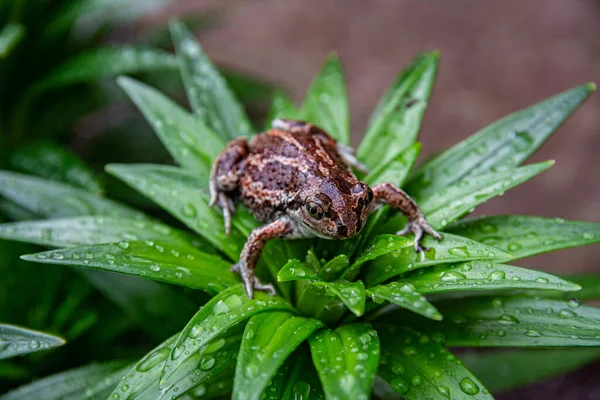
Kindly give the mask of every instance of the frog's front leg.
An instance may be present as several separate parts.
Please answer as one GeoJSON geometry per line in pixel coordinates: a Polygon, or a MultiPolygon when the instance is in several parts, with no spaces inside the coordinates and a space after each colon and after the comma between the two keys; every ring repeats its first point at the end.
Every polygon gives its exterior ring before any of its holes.
{"type": "Polygon", "coordinates": [[[242,278],[248,297],[252,300],[254,289],[268,291],[270,295],[276,295],[275,290],[272,284],[262,284],[254,274],[254,271],[264,247],[269,240],[280,238],[289,238],[295,235],[295,226],[288,217],[283,217],[268,224],[253,230],[249,236],[245,244],[241,253],[239,262],[232,267],[232,271],[239,272],[242,278]]]}
{"type": "Polygon", "coordinates": [[[240,178],[243,171],[243,164],[249,152],[247,140],[243,138],[237,138],[228,143],[215,160],[212,167],[210,177],[209,188],[211,197],[209,205],[212,207],[217,204],[223,211],[225,223],[225,229],[227,236],[229,236],[231,225],[231,220],[235,210],[235,205],[231,195],[238,189],[240,178]]]}
{"type": "Polygon", "coordinates": [[[423,236],[424,232],[428,233],[438,240],[442,240],[442,236],[432,228],[426,220],[422,212],[414,200],[411,198],[402,190],[389,183],[381,183],[372,188],[375,201],[381,204],[388,204],[394,208],[402,212],[409,220],[408,224],[400,231],[396,235],[404,235],[412,231],[415,236],[415,250],[420,252],[426,250],[420,243],[423,236]]]}

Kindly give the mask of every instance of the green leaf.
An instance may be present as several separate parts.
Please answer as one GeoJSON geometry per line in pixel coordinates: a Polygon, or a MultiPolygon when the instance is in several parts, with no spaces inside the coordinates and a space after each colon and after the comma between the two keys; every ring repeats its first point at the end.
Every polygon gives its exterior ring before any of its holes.
{"type": "Polygon", "coordinates": [[[375,259],[390,253],[398,254],[395,252],[405,249],[410,248],[412,249],[414,244],[413,241],[404,237],[395,235],[385,234],[375,237],[369,247],[363,251],[361,255],[342,273],[342,278],[349,279],[354,279],[360,268],[364,263],[375,259]]]}
{"type": "Polygon", "coordinates": [[[399,306],[416,313],[435,320],[442,320],[442,314],[417,291],[415,286],[410,283],[398,282],[393,282],[383,285],[379,285],[369,289],[365,292],[371,297],[374,302],[379,304],[384,301],[388,301],[399,306]]]}
{"type": "Polygon", "coordinates": [[[252,129],[249,121],[240,104],[228,87],[224,79],[213,65],[192,34],[181,22],[172,22],[169,26],[177,54],[181,62],[181,73],[191,107],[204,123],[218,133],[229,139],[239,136],[249,136],[252,129]]]}
{"type": "Polygon", "coordinates": [[[79,188],[88,190],[93,193],[98,194],[102,193],[102,186],[95,174],[84,162],[71,152],[60,146],[50,143],[37,143],[39,144],[25,146],[12,150],[10,156],[10,163],[12,167],[23,172],[35,175],[45,179],[66,183],[79,188]]]}
{"type": "Polygon", "coordinates": [[[309,88],[304,101],[301,112],[304,119],[317,125],[323,129],[335,139],[345,144],[349,144],[350,136],[348,102],[342,67],[339,58],[335,53],[328,56],[328,57],[322,69],[309,88]]]}
{"type": "Polygon", "coordinates": [[[537,382],[575,370],[595,360],[600,358],[600,349],[527,349],[487,352],[470,352],[460,355],[460,360],[484,382],[489,390],[496,393],[537,382]]]}
{"type": "Polygon", "coordinates": [[[193,174],[174,167],[148,164],[110,164],[105,168],[108,172],[122,180],[141,193],[147,196],[204,238],[226,254],[233,260],[237,260],[245,242],[246,238],[236,230],[232,230],[231,234],[228,238],[225,233],[223,218],[219,211],[208,206],[209,199],[208,194],[200,190],[202,185],[193,174]]]}
{"type": "Polygon", "coordinates": [[[94,81],[104,77],[152,71],[169,70],[176,70],[179,66],[179,60],[173,55],[157,49],[145,49],[128,46],[114,46],[94,49],[77,55],[60,65],[43,79],[35,84],[33,90],[37,92],[45,91],[79,83],[94,81]]]}
{"type": "Polygon", "coordinates": [[[270,380],[269,384],[264,391],[264,400],[297,399],[307,399],[320,400],[324,399],[323,391],[317,373],[306,349],[302,346],[287,359],[282,367],[278,370],[276,375],[270,380]]]}
{"type": "Polygon", "coordinates": [[[116,385],[121,376],[127,371],[128,362],[122,361],[112,361],[98,364],[95,363],[61,372],[32,382],[21,386],[1,396],[0,400],[17,400],[21,399],[38,400],[91,399],[106,398],[112,389],[109,385],[116,385]],[[92,389],[92,393],[88,392],[92,389]]]}
{"type": "Polygon", "coordinates": [[[25,28],[22,24],[8,23],[3,28],[0,32],[0,60],[6,58],[18,44],[22,40],[25,35],[25,28]]]}
{"type": "Polygon", "coordinates": [[[75,188],[71,186],[30,176],[7,171],[0,171],[0,194],[22,207],[40,216],[48,218],[56,218],[89,215],[99,215],[142,219],[146,218],[144,214],[114,201],[103,198],[84,190],[75,188]]]}
{"type": "Polygon", "coordinates": [[[582,287],[582,289],[575,293],[559,293],[560,296],[568,295],[569,298],[575,298],[583,301],[586,300],[593,300],[600,299],[600,275],[594,275],[575,275],[563,276],[567,280],[582,287]]]}
{"type": "Polygon", "coordinates": [[[258,398],[284,361],[296,348],[316,330],[322,327],[323,323],[318,320],[300,317],[284,312],[265,312],[252,317],[246,326],[238,357],[233,390],[233,399],[253,399],[258,398]]]}
{"type": "Polygon", "coordinates": [[[412,169],[421,149],[421,143],[414,143],[396,156],[387,162],[378,164],[363,180],[371,186],[387,182],[392,183],[397,186],[401,187],[412,169]]]}
{"type": "Polygon", "coordinates": [[[452,222],[458,219],[472,210],[477,206],[496,196],[500,195],[507,190],[524,182],[547,169],[555,163],[551,161],[547,161],[501,172],[484,174],[458,182],[444,188],[425,198],[417,196],[419,204],[429,223],[436,229],[442,229],[452,222]]]}
{"type": "Polygon", "coordinates": [[[600,243],[600,223],[573,221],[569,221],[559,218],[545,218],[530,216],[507,215],[504,216],[481,217],[458,222],[448,227],[448,231],[494,246],[509,252],[517,259],[556,250],[596,243],[600,243]]]}
{"type": "Polygon", "coordinates": [[[365,281],[368,287],[378,284],[403,273],[430,266],[451,263],[456,263],[475,260],[505,260],[510,259],[511,255],[501,250],[463,237],[445,233],[443,241],[438,241],[428,236],[423,237],[422,245],[429,249],[422,256],[411,247],[402,249],[389,255],[385,255],[372,262],[366,270],[365,281]]]}
{"type": "Polygon", "coordinates": [[[96,216],[84,216],[58,219],[28,221],[12,223],[0,224],[0,238],[5,239],[38,244],[53,247],[63,247],[118,242],[124,240],[157,240],[163,242],[189,246],[197,244],[205,252],[210,251],[210,247],[199,243],[191,235],[161,223],[129,218],[96,216]]]}
{"type": "Polygon", "coordinates": [[[535,289],[567,291],[577,291],[582,288],[578,285],[567,281],[550,274],[534,270],[501,264],[479,261],[471,261],[466,263],[446,265],[420,270],[401,278],[399,282],[407,282],[413,284],[418,292],[422,294],[428,294],[458,291],[496,290],[517,289],[535,289]]]}
{"type": "Polygon", "coordinates": [[[186,392],[195,394],[202,399],[210,387],[216,385],[216,380],[231,376],[231,381],[233,381],[232,375],[236,365],[236,357],[238,354],[243,335],[243,325],[240,324],[228,330],[217,338],[213,339],[187,360],[185,367],[189,365],[193,370],[187,374],[182,374],[180,380],[176,383],[170,383],[168,387],[161,387],[161,398],[168,399],[175,398],[186,392]]]}
{"type": "Polygon", "coordinates": [[[349,259],[344,253],[333,258],[326,263],[319,269],[318,274],[322,280],[326,281],[330,281],[334,279],[345,269],[349,266],[349,259]]]}
{"type": "Polygon", "coordinates": [[[174,159],[184,168],[198,175],[199,178],[207,183],[213,161],[226,144],[217,134],[164,95],[159,91],[133,79],[121,76],[117,81],[144,115],[146,119],[152,126],[163,143],[174,159]]]}
{"type": "Polygon", "coordinates": [[[428,398],[437,399],[445,398],[454,400],[467,399],[494,399],[483,385],[454,355],[444,348],[438,337],[425,335],[406,327],[398,326],[378,329],[381,345],[381,354],[382,362],[377,373],[389,383],[393,390],[399,393],[407,400],[428,398]]]}
{"type": "Polygon", "coordinates": [[[0,324],[0,360],[31,353],[47,350],[51,348],[62,346],[66,343],[64,339],[60,337],[45,333],[13,325],[5,324],[0,324]]]}
{"type": "Polygon", "coordinates": [[[406,191],[420,198],[428,197],[440,192],[444,188],[463,180],[505,168],[511,169],[521,164],[542,145],[583,102],[595,89],[595,85],[588,83],[572,89],[510,115],[496,122],[436,157],[419,168],[409,183],[406,191]]]}
{"type": "Polygon", "coordinates": [[[260,312],[280,310],[293,312],[293,308],[280,297],[271,297],[262,292],[255,293],[256,299],[252,301],[248,298],[242,285],[236,285],[218,294],[205,304],[189,322],[180,335],[175,346],[165,364],[161,378],[161,386],[167,387],[172,383],[177,382],[195,368],[195,365],[188,363],[190,359],[196,355],[199,349],[222,332],[244,320],[260,312]]]}
{"type": "Polygon", "coordinates": [[[283,266],[277,275],[277,280],[281,282],[312,279],[321,280],[321,277],[310,268],[307,267],[304,263],[300,261],[295,259],[291,259],[283,266]]]}
{"type": "Polygon", "coordinates": [[[175,334],[160,344],[147,354],[128,371],[122,377],[121,381],[114,389],[108,399],[128,399],[157,399],[160,395],[160,390],[158,381],[164,364],[168,357],[177,340],[178,334],[175,334]]]}
{"type": "Polygon", "coordinates": [[[358,158],[372,169],[393,159],[401,152],[415,142],[428,101],[433,87],[439,63],[439,53],[435,51],[422,54],[407,69],[403,71],[390,88],[383,96],[372,115],[365,135],[357,151],[358,158]]]}
{"type": "Polygon", "coordinates": [[[379,364],[379,341],[376,331],[367,324],[353,324],[341,326],[335,330],[323,329],[312,335],[309,340],[313,360],[321,381],[326,397],[333,399],[369,399],[371,391],[371,387],[379,364]]]}
{"type": "Polygon", "coordinates": [[[299,111],[292,100],[283,91],[278,90],[273,93],[270,110],[266,122],[266,130],[271,129],[271,124],[274,119],[279,118],[295,119],[299,119],[299,111]]]}
{"type": "Polygon", "coordinates": [[[115,243],[76,247],[59,250],[55,250],[21,256],[24,260],[41,263],[50,264],[73,265],[82,267],[115,272],[142,277],[215,293],[219,292],[237,283],[237,276],[229,271],[230,264],[216,256],[203,253],[189,246],[168,243],[148,240],[144,242],[126,241],[115,243]]]}
{"type": "Polygon", "coordinates": [[[524,296],[510,296],[502,297],[494,296],[452,300],[436,304],[444,317],[444,321],[436,322],[409,314],[393,311],[382,317],[397,324],[407,323],[424,333],[440,335],[447,339],[447,347],[511,347],[600,346],[600,336],[598,332],[600,325],[600,309],[588,306],[581,306],[576,302],[572,302],[524,296]]]}
{"type": "Polygon", "coordinates": [[[353,282],[343,281],[329,282],[318,281],[310,283],[311,285],[325,289],[326,292],[338,297],[351,312],[360,317],[364,313],[366,298],[365,288],[362,281],[357,281],[353,282]]]}

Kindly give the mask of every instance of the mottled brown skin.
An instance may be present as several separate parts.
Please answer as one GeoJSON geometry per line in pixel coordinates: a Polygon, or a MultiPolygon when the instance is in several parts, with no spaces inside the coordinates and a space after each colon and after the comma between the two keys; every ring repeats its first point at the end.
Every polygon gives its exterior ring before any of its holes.
{"type": "Polygon", "coordinates": [[[440,241],[441,236],[430,227],[416,203],[403,191],[389,183],[378,184],[372,189],[365,183],[358,180],[352,171],[352,167],[365,171],[364,166],[357,161],[351,148],[338,143],[321,129],[307,122],[278,119],[273,122],[271,130],[253,137],[248,141],[242,137],[231,141],[216,159],[211,172],[210,188],[211,194],[211,206],[218,204],[224,212],[226,230],[229,234],[235,201],[240,200],[257,219],[267,223],[251,233],[243,249],[238,263],[231,268],[240,273],[244,282],[248,296],[252,298],[254,289],[267,291],[273,295],[275,291],[272,285],[261,283],[254,275],[254,270],[266,242],[274,238],[285,239],[316,237],[332,239],[347,239],[359,233],[376,204],[388,204],[404,213],[410,221],[398,234],[415,233],[415,249],[422,252],[420,241],[425,231],[440,241]]]}

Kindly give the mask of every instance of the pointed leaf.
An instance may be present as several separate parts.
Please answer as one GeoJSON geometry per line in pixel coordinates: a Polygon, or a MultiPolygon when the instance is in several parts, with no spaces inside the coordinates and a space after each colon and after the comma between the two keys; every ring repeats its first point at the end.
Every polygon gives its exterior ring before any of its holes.
{"type": "Polygon", "coordinates": [[[244,332],[244,336],[238,357],[232,399],[251,399],[258,398],[284,361],[296,348],[316,330],[324,325],[318,320],[294,316],[285,312],[266,312],[252,317],[249,321],[244,332]]]}
{"type": "Polygon", "coordinates": [[[277,275],[277,280],[281,282],[298,280],[302,280],[313,279],[320,280],[321,278],[313,270],[309,268],[302,262],[296,259],[292,259],[287,262],[282,268],[277,275]]]}
{"type": "Polygon", "coordinates": [[[184,168],[196,174],[203,182],[207,182],[213,161],[225,145],[225,141],[214,132],[157,90],[133,79],[121,76],[117,81],[144,115],[174,159],[184,168]]]}
{"type": "Polygon", "coordinates": [[[436,229],[442,229],[452,222],[458,219],[472,210],[477,206],[515,186],[520,184],[539,174],[553,165],[554,161],[547,161],[501,172],[481,175],[461,181],[444,188],[428,197],[420,200],[419,204],[429,223],[436,229]]]}
{"type": "Polygon", "coordinates": [[[260,312],[280,310],[293,312],[293,308],[280,297],[271,297],[262,292],[255,292],[256,300],[249,300],[242,285],[236,285],[220,293],[211,299],[189,322],[180,335],[164,367],[161,377],[161,386],[167,387],[181,379],[194,369],[195,365],[189,364],[189,360],[207,343],[221,333],[242,321],[247,319],[260,312]]]}
{"type": "Polygon", "coordinates": [[[475,177],[504,168],[514,168],[522,163],[542,145],[583,102],[595,88],[594,84],[588,83],[564,92],[537,104],[508,116],[488,126],[420,167],[409,183],[407,191],[418,198],[424,198],[438,193],[442,189],[470,177],[475,177]]]}
{"type": "Polygon", "coordinates": [[[600,325],[600,309],[572,302],[524,296],[507,296],[505,297],[479,297],[446,301],[436,305],[445,318],[442,322],[436,322],[407,313],[393,312],[385,314],[385,319],[397,324],[408,323],[420,332],[445,336],[448,347],[529,347],[580,346],[600,346],[600,336],[598,332],[600,325]]]}
{"type": "Polygon", "coordinates": [[[145,49],[128,46],[114,46],[94,49],[77,55],[59,66],[33,87],[35,91],[44,91],[84,82],[95,81],[104,77],[160,70],[176,70],[179,66],[179,60],[173,55],[157,49],[145,49]]]}
{"type": "Polygon", "coordinates": [[[201,244],[190,235],[179,230],[158,222],[118,217],[89,216],[30,221],[0,224],[0,238],[54,247],[65,247],[83,245],[89,245],[114,242],[125,240],[156,240],[168,243],[191,246],[197,244],[203,251],[210,250],[209,246],[201,244]]]}
{"type": "Polygon", "coordinates": [[[399,282],[408,282],[414,285],[419,293],[428,294],[457,291],[524,289],[542,289],[547,290],[551,289],[563,291],[577,291],[582,288],[578,285],[549,274],[537,271],[508,265],[479,261],[471,261],[466,263],[446,265],[420,270],[401,278],[399,282]]]}
{"type": "Polygon", "coordinates": [[[376,331],[367,324],[352,324],[341,326],[335,330],[325,329],[319,331],[309,338],[309,342],[313,360],[327,398],[360,399],[369,399],[371,388],[379,363],[379,342],[376,331]]]}
{"type": "Polygon", "coordinates": [[[273,93],[270,110],[267,118],[265,129],[271,129],[271,124],[274,119],[279,118],[295,119],[299,119],[299,112],[291,98],[290,98],[283,92],[278,90],[273,93]]]}
{"type": "Polygon", "coordinates": [[[42,351],[61,346],[65,344],[65,340],[60,337],[18,326],[6,324],[0,324],[0,360],[30,353],[42,351]]]}
{"type": "Polygon", "coordinates": [[[52,264],[71,265],[121,273],[207,291],[211,293],[217,293],[237,283],[237,276],[229,271],[230,264],[216,256],[203,253],[192,247],[149,240],[144,242],[124,241],[117,243],[75,247],[59,250],[55,250],[21,256],[24,260],[41,263],[52,264]]]}
{"type": "Polygon", "coordinates": [[[494,399],[483,385],[454,355],[444,348],[437,337],[430,337],[406,327],[397,326],[378,329],[381,342],[381,358],[387,361],[381,364],[378,373],[382,377],[390,384],[393,390],[400,393],[406,400],[431,398],[438,399],[494,399]]]}
{"type": "Polygon", "coordinates": [[[511,255],[499,249],[462,237],[445,233],[443,241],[438,241],[428,236],[423,237],[422,245],[430,249],[422,256],[411,247],[402,249],[394,253],[383,256],[372,262],[366,270],[366,283],[368,287],[378,284],[403,273],[428,266],[476,260],[505,260],[510,259],[511,255]]]}
{"type": "Polygon", "coordinates": [[[141,193],[147,196],[204,238],[226,254],[233,260],[237,260],[246,238],[236,230],[232,230],[231,235],[226,237],[222,214],[217,210],[208,206],[209,199],[208,194],[200,190],[202,184],[190,173],[174,167],[148,164],[134,164],[130,165],[118,164],[110,164],[105,169],[110,173],[116,176],[141,193]]]}
{"type": "Polygon", "coordinates": [[[192,34],[181,22],[172,22],[169,26],[177,54],[181,61],[181,73],[191,107],[204,123],[227,139],[231,139],[238,136],[249,136],[252,130],[249,121],[240,104],[228,87],[224,79],[213,65],[192,34]]]}
{"type": "Polygon", "coordinates": [[[49,143],[38,143],[38,144],[21,147],[11,151],[10,158],[10,163],[12,167],[20,171],[38,176],[45,179],[66,183],[82,189],[86,189],[95,194],[100,194],[102,190],[102,186],[95,174],[84,162],[71,152],[60,146],[49,143]]]}
{"type": "Polygon", "coordinates": [[[585,349],[527,349],[487,352],[471,352],[460,355],[461,361],[479,378],[484,382],[490,391],[497,393],[547,379],[575,370],[600,358],[600,349],[585,349]]]}
{"type": "Polygon", "coordinates": [[[25,27],[22,25],[13,23],[9,23],[4,26],[0,32],[0,60],[6,58],[11,52],[18,44],[22,40],[25,35],[25,27]]]}
{"type": "Polygon", "coordinates": [[[0,400],[17,400],[21,399],[36,400],[59,400],[81,398],[95,399],[99,398],[106,399],[111,390],[110,385],[115,386],[118,382],[120,378],[128,369],[128,362],[120,361],[114,361],[98,364],[91,364],[81,367],[72,369],[45,377],[23,385],[1,396],[0,400]],[[87,391],[94,388],[91,394],[87,391]]]}
{"type": "Polygon", "coordinates": [[[300,347],[287,359],[282,367],[278,370],[276,375],[272,378],[264,391],[264,400],[297,399],[323,400],[324,396],[322,388],[316,371],[307,351],[304,347],[300,347]]]}
{"type": "Polygon", "coordinates": [[[509,252],[517,259],[556,250],[596,243],[600,243],[600,223],[573,221],[566,221],[560,218],[545,218],[530,216],[507,215],[503,216],[482,217],[458,222],[448,227],[448,231],[494,246],[509,252]]]}
{"type": "Polygon", "coordinates": [[[324,288],[328,292],[338,297],[351,312],[358,316],[363,315],[365,309],[366,295],[364,284],[360,281],[353,282],[343,281],[329,282],[317,281],[311,283],[312,286],[324,288]]]}
{"type": "Polygon", "coordinates": [[[412,169],[421,149],[421,143],[414,143],[386,163],[379,163],[363,180],[372,186],[382,183],[388,182],[400,187],[401,187],[412,169]]]}
{"type": "Polygon", "coordinates": [[[342,275],[342,278],[349,279],[354,279],[360,268],[365,262],[370,261],[390,253],[396,254],[400,250],[410,248],[412,249],[414,244],[411,240],[401,236],[385,234],[384,235],[380,235],[374,238],[370,247],[363,251],[361,255],[353,262],[351,266],[346,269],[342,275]]]}
{"type": "Polygon", "coordinates": [[[147,218],[142,213],[113,201],[95,195],[86,190],[78,189],[68,185],[46,180],[31,176],[5,171],[0,171],[0,194],[22,207],[38,215],[48,218],[56,218],[89,215],[99,215],[143,219],[147,218]]]}
{"type": "Polygon", "coordinates": [[[323,129],[335,139],[345,144],[349,144],[350,134],[349,126],[348,101],[342,67],[337,54],[331,54],[328,57],[322,69],[309,88],[303,104],[302,111],[303,118],[317,125],[323,129]]]}
{"type": "Polygon", "coordinates": [[[372,169],[395,158],[398,154],[415,142],[434,82],[439,63],[439,52],[422,53],[407,69],[403,71],[380,101],[371,117],[367,131],[357,151],[358,158],[372,169]]]}
{"type": "Polygon", "coordinates": [[[386,301],[429,318],[436,320],[442,320],[442,314],[417,291],[413,284],[401,282],[393,282],[383,285],[379,285],[369,289],[365,292],[371,297],[374,302],[379,304],[386,301]]]}
{"type": "Polygon", "coordinates": [[[349,266],[349,258],[344,254],[335,257],[330,260],[320,268],[318,274],[322,280],[326,281],[330,281],[334,279],[344,270],[349,266]]]}

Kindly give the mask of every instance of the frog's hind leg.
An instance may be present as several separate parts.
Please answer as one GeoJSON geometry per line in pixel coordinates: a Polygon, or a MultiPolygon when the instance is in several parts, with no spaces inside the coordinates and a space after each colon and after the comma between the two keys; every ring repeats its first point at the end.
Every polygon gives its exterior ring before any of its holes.
{"type": "Polygon", "coordinates": [[[231,220],[235,210],[235,205],[233,199],[233,195],[238,189],[244,162],[249,152],[247,140],[243,138],[237,138],[228,143],[215,160],[212,167],[210,176],[209,187],[211,198],[209,204],[211,207],[218,204],[223,211],[225,223],[225,229],[227,236],[229,236],[231,227],[231,220]]]}

